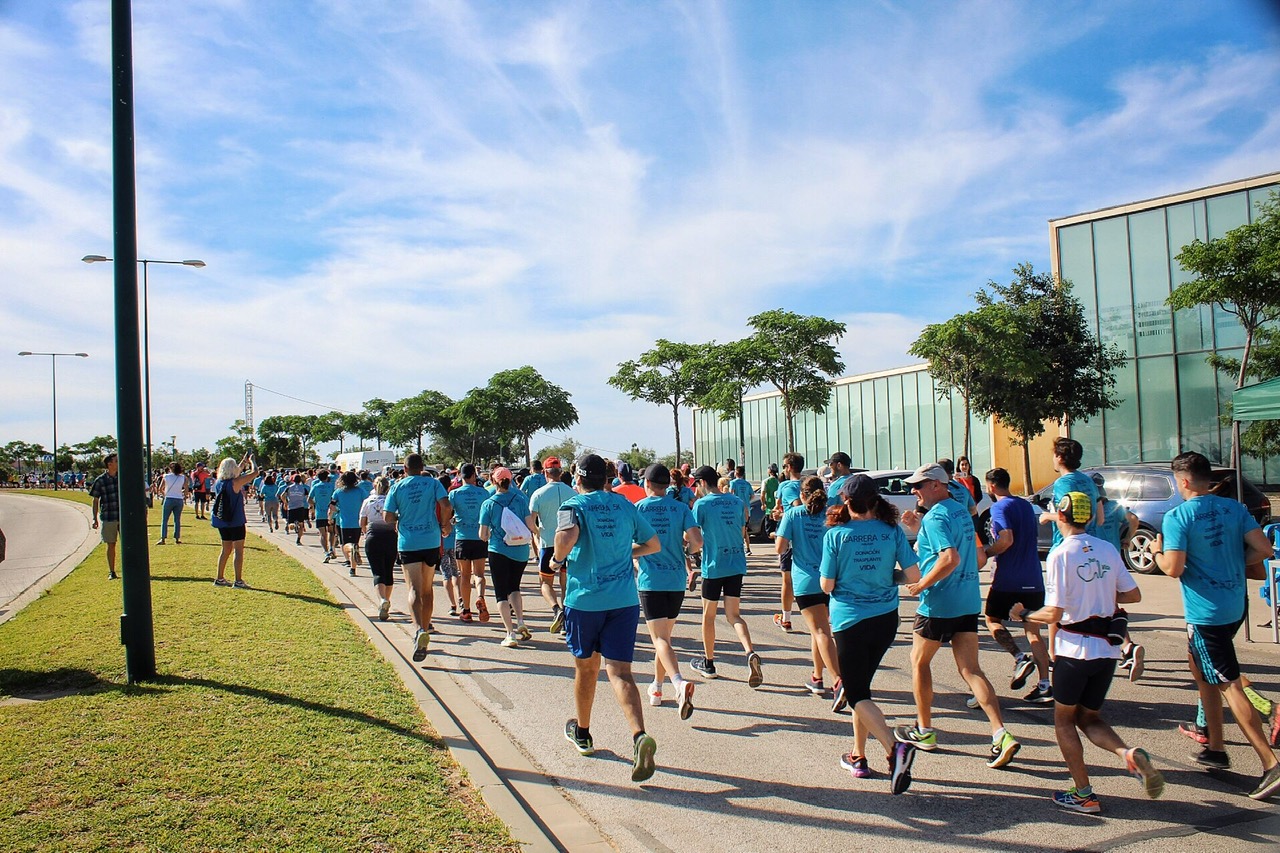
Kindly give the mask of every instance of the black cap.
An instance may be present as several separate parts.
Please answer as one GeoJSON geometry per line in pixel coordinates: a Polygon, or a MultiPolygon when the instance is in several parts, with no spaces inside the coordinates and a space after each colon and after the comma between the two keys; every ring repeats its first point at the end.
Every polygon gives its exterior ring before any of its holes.
{"type": "Polygon", "coordinates": [[[850,456],[844,452],[840,451],[831,455],[829,462],[833,464],[842,464],[846,466],[850,466],[852,461],[850,456]]]}
{"type": "Polygon", "coordinates": [[[603,458],[596,454],[592,453],[587,453],[580,457],[576,462],[577,472],[578,476],[584,477],[590,479],[603,479],[606,475],[606,464],[603,458]]]}
{"type": "Polygon", "coordinates": [[[692,476],[696,480],[714,484],[718,483],[720,476],[716,469],[708,465],[703,465],[694,471],[692,476]]]}
{"type": "Polygon", "coordinates": [[[652,483],[656,485],[669,485],[671,481],[671,473],[667,466],[660,463],[654,463],[647,467],[643,473],[644,480],[648,483],[652,483]]]}
{"type": "Polygon", "coordinates": [[[879,490],[872,478],[864,474],[859,474],[850,475],[841,485],[839,494],[842,499],[852,498],[856,500],[865,501],[878,494],[879,490]]]}
{"type": "Polygon", "coordinates": [[[633,479],[633,472],[629,463],[621,461],[619,461],[616,466],[619,480],[629,484],[633,479]]]}

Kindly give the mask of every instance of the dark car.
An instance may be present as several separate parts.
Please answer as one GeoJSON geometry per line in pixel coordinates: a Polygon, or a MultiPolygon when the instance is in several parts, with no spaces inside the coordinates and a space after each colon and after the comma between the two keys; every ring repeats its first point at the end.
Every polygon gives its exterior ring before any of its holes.
{"type": "MultiPolygon", "coordinates": [[[[1168,463],[1141,463],[1129,465],[1102,466],[1080,469],[1085,475],[1102,474],[1108,499],[1118,502],[1139,518],[1139,529],[1132,534],[1129,547],[1123,555],[1129,571],[1153,574],[1159,571],[1147,547],[1160,530],[1165,513],[1184,502],[1177,489],[1173,473],[1168,463]]],[[[1270,501],[1260,490],[1245,477],[1243,481],[1244,503],[1253,518],[1262,526],[1270,520],[1270,501]]],[[[1215,467],[1212,472],[1215,493],[1234,498],[1236,494],[1235,472],[1232,468],[1215,467]]],[[[1052,545],[1053,524],[1041,524],[1038,533],[1038,546],[1042,555],[1047,554],[1052,545]]],[[[1051,483],[1033,496],[1033,502],[1043,510],[1051,503],[1053,487],[1051,483]]]]}

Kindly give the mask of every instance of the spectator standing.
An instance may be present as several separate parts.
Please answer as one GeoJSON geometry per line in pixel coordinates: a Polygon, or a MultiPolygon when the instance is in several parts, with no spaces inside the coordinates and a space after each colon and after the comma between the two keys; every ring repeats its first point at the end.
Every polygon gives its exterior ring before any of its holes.
{"type": "Polygon", "coordinates": [[[101,540],[106,546],[106,553],[109,571],[109,579],[116,579],[118,576],[115,570],[119,523],[118,465],[117,454],[111,453],[106,456],[104,461],[105,471],[94,480],[89,489],[89,495],[93,498],[92,511],[94,529],[99,530],[101,540]]]}
{"type": "Polygon", "coordinates": [[[184,473],[180,462],[174,461],[169,465],[170,471],[162,476],[163,499],[162,508],[162,533],[157,545],[166,545],[169,520],[173,519],[175,544],[181,544],[181,518],[188,489],[188,479],[184,473]]]}
{"type": "Polygon", "coordinates": [[[244,545],[246,537],[245,490],[256,475],[250,454],[246,454],[239,464],[233,458],[224,458],[219,465],[214,489],[216,505],[223,511],[211,513],[211,525],[218,529],[222,544],[217,569],[216,586],[232,586],[239,589],[250,589],[249,585],[243,580],[244,545]],[[228,582],[225,577],[226,564],[229,557],[233,557],[234,583],[228,582]],[[217,504],[220,495],[223,505],[217,504]]]}

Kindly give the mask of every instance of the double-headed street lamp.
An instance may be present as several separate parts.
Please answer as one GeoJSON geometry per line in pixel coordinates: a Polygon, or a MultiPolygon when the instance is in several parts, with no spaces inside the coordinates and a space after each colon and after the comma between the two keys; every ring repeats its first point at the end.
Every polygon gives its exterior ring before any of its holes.
{"type": "MultiPolygon", "coordinates": [[[[146,447],[146,481],[149,489],[152,484],[152,459],[151,410],[149,380],[149,332],[148,309],[148,265],[152,263],[175,265],[182,265],[198,268],[206,267],[205,261],[196,259],[180,260],[139,259],[138,261],[143,267],[143,350],[144,384],[145,439],[146,447]]],[[[81,260],[86,263],[110,262],[114,259],[101,255],[86,255],[81,260]]]]}
{"type": "Polygon", "coordinates": [[[53,458],[52,473],[54,491],[58,489],[58,480],[56,468],[57,461],[56,456],[58,451],[57,436],[56,376],[56,358],[60,356],[87,358],[88,354],[83,352],[75,353],[41,352],[23,351],[18,353],[19,356],[47,356],[51,358],[52,378],[52,410],[53,432],[53,447],[52,452],[53,458]]]}

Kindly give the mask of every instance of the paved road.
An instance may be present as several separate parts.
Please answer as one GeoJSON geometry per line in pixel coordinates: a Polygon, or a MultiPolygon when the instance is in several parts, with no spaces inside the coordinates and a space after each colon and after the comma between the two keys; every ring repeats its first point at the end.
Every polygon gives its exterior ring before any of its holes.
{"type": "Polygon", "coordinates": [[[89,508],[80,504],[51,498],[0,491],[0,526],[7,537],[7,559],[0,566],[0,623],[9,619],[29,601],[66,575],[86,557],[99,540],[92,528],[89,508]]]}
{"type": "MultiPolygon", "coordinates": [[[[549,781],[620,851],[730,851],[842,849],[957,850],[1254,850],[1280,847],[1280,804],[1258,804],[1242,796],[1258,774],[1256,758],[1233,727],[1227,730],[1234,771],[1209,775],[1189,761],[1193,745],[1173,729],[1193,714],[1195,697],[1187,670],[1177,582],[1162,576],[1139,578],[1146,599],[1134,611],[1133,630],[1148,647],[1147,674],[1139,684],[1116,681],[1105,713],[1129,744],[1145,746],[1168,775],[1165,798],[1150,802],[1110,756],[1086,747],[1105,814],[1095,817],[1061,813],[1048,798],[1068,780],[1052,734],[1050,710],[1018,703],[1007,688],[1012,659],[985,641],[981,660],[1003,698],[1007,724],[1025,746],[1011,767],[999,771],[984,767],[988,728],[980,713],[966,710],[959,676],[943,655],[935,662],[936,720],[942,746],[933,754],[920,754],[910,793],[892,798],[885,779],[855,780],[837,766],[838,756],[851,746],[850,717],[830,714],[829,702],[810,696],[800,687],[808,672],[808,635],[782,633],[772,623],[778,580],[757,545],[743,602],[754,640],[765,659],[765,685],[751,691],[736,643],[719,646],[720,680],[698,685],[694,717],[681,723],[673,706],[646,709],[647,728],[658,740],[658,772],[648,785],[630,783],[630,740],[606,682],[601,682],[592,729],[598,750],[594,758],[581,758],[562,737],[563,722],[572,714],[572,662],[562,642],[545,632],[550,617],[536,593],[526,595],[535,641],[515,650],[502,649],[500,622],[466,625],[440,614],[430,656],[419,668],[426,680],[448,679],[465,698],[449,709],[459,721],[481,717],[488,728],[518,747],[530,770],[510,770],[514,785],[549,781]]],[[[913,719],[907,656],[909,638],[905,624],[873,688],[892,723],[913,719]]],[[[368,613],[375,612],[370,575],[350,579],[341,563],[322,565],[314,532],[298,547],[281,533],[266,536],[342,589],[368,613]]],[[[1262,691],[1280,698],[1280,651],[1275,645],[1241,643],[1241,660],[1262,691]]],[[[391,622],[373,624],[407,655],[410,637],[400,588],[391,622]]],[[[683,662],[696,653],[694,602],[688,601],[675,644],[683,662]]],[[[652,647],[638,644],[637,680],[651,681],[652,647]]],[[[564,838],[572,820],[549,828],[564,838]]],[[[905,601],[901,613],[911,615],[915,601],[905,601]]],[[[448,612],[437,593],[438,614],[448,612]]]]}

